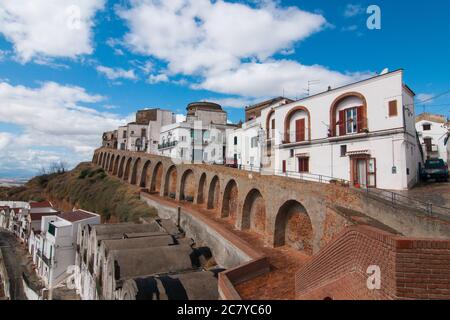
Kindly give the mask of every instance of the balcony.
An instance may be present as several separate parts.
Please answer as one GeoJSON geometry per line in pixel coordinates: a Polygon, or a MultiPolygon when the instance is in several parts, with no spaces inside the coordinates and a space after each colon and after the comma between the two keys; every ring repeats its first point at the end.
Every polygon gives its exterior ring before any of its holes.
{"type": "Polygon", "coordinates": [[[158,144],[158,149],[165,149],[175,147],[177,145],[178,141],[173,141],[171,142],[167,142],[160,144],[158,144]]]}

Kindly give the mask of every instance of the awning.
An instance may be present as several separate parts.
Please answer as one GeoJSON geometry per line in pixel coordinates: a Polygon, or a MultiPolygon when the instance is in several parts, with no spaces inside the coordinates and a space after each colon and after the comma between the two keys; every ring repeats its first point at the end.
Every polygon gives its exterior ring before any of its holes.
{"type": "Polygon", "coordinates": [[[348,156],[361,155],[370,155],[370,151],[368,150],[359,150],[355,151],[347,151],[346,155],[348,156]]]}
{"type": "Polygon", "coordinates": [[[310,157],[309,153],[299,153],[295,155],[296,157],[303,158],[308,158],[310,157]]]}

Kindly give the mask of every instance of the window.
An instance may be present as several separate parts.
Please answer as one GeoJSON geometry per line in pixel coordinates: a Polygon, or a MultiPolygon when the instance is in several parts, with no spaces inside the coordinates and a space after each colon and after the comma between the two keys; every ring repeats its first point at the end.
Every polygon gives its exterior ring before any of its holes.
{"type": "Polygon", "coordinates": [[[146,137],[146,129],[141,129],[141,137],[146,137]]]}
{"type": "Polygon", "coordinates": [[[294,156],[294,149],[290,149],[290,158],[293,158],[294,156]]]}
{"type": "Polygon", "coordinates": [[[423,131],[430,131],[431,129],[431,124],[423,124],[423,131]]]}
{"type": "Polygon", "coordinates": [[[282,163],[282,172],[285,173],[286,173],[287,169],[286,168],[286,160],[283,160],[282,163]]]}
{"type": "Polygon", "coordinates": [[[272,119],[271,124],[271,129],[274,130],[275,128],[275,119],[272,119]]]}
{"type": "Polygon", "coordinates": [[[341,157],[346,157],[347,151],[347,145],[341,145],[340,147],[340,151],[341,157]]]}
{"type": "Polygon", "coordinates": [[[346,133],[348,134],[357,133],[358,125],[357,112],[357,108],[350,108],[352,109],[347,109],[345,113],[346,119],[346,133]]]}
{"type": "Polygon", "coordinates": [[[389,117],[393,117],[398,115],[397,106],[397,100],[394,100],[389,102],[389,117]]]}
{"type": "Polygon", "coordinates": [[[305,141],[305,119],[298,119],[300,120],[296,120],[295,124],[296,128],[296,142],[301,142],[305,141]]]}
{"type": "Polygon", "coordinates": [[[134,131],[131,131],[131,135],[135,134],[134,133],[134,131]]]}
{"type": "Polygon", "coordinates": [[[309,158],[305,157],[300,157],[299,159],[298,157],[299,168],[299,172],[301,173],[305,172],[309,172],[309,158]]]}
{"type": "Polygon", "coordinates": [[[127,130],[123,131],[123,138],[125,139],[127,135],[127,131],[125,131],[127,130]]]}
{"type": "Polygon", "coordinates": [[[184,142],[186,141],[186,136],[181,136],[181,141],[184,142]]]}
{"type": "Polygon", "coordinates": [[[237,145],[238,143],[238,139],[236,135],[234,138],[234,145],[237,145]]]}
{"type": "Polygon", "coordinates": [[[258,146],[258,136],[254,137],[252,137],[251,140],[251,148],[254,148],[258,146]]]}

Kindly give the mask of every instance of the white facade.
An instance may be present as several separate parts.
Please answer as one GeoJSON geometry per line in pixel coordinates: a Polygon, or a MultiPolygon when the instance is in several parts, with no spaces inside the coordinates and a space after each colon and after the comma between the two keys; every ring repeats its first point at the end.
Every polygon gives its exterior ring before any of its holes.
{"type": "Polygon", "coordinates": [[[437,115],[427,114],[422,114],[417,117],[416,127],[424,155],[425,159],[430,159],[438,158],[444,160],[444,162],[448,163],[450,159],[449,155],[450,149],[450,145],[445,143],[450,130],[450,124],[445,117],[437,115]]]}
{"type": "Polygon", "coordinates": [[[126,150],[127,146],[127,137],[128,127],[126,126],[122,126],[118,128],[118,135],[117,140],[118,138],[118,142],[117,146],[118,150],[126,150]]]}
{"type": "Polygon", "coordinates": [[[148,135],[147,133],[148,125],[144,125],[133,123],[129,123],[127,129],[126,150],[136,152],[146,151],[148,144],[148,135]]]}
{"type": "MultiPolygon", "coordinates": [[[[412,187],[419,179],[419,170],[422,160],[415,127],[414,94],[403,82],[403,71],[399,70],[356,83],[318,94],[291,103],[267,107],[261,111],[259,122],[266,133],[263,151],[263,167],[272,169],[274,174],[307,177],[328,180],[339,179],[348,181],[358,187],[375,187],[383,189],[401,190],[412,187]]],[[[248,155],[244,162],[249,162],[248,155]]]]}
{"type": "Polygon", "coordinates": [[[63,280],[68,276],[67,270],[69,266],[75,266],[75,261],[76,249],[78,229],[88,224],[100,224],[100,215],[82,210],[79,210],[74,212],[62,214],[61,216],[47,216],[42,219],[41,233],[36,242],[35,247],[40,252],[38,260],[38,273],[44,281],[47,287],[53,287],[63,280]],[[74,216],[73,220],[70,216],[74,216]]]}

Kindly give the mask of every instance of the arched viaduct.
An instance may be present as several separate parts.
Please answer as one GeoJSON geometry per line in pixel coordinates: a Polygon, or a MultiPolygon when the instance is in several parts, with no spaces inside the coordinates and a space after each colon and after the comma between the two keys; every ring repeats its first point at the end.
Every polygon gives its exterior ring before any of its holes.
{"type": "MultiPolygon", "coordinates": [[[[174,163],[172,159],[155,155],[101,148],[95,151],[93,163],[100,166],[111,175],[145,189],[150,193],[182,202],[187,201],[201,206],[215,217],[231,223],[239,230],[248,230],[260,234],[264,239],[267,245],[275,247],[288,245],[309,254],[315,254],[335,235],[351,223],[341,214],[333,208],[339,206],[363,212],[371,211],[374,219],[381,217],[384,223],[392,221],[391,228],[409,224],[397,208],[376,207],[359,193],[351,189],[337,185],[311,182],[271,175],[264,175],[222,166],[197,164],[174,163]],[[397,218],[384,218],[391,215],[397,218]]],[[[417,225],[414,230],[418,230],[417,225]]]]}

